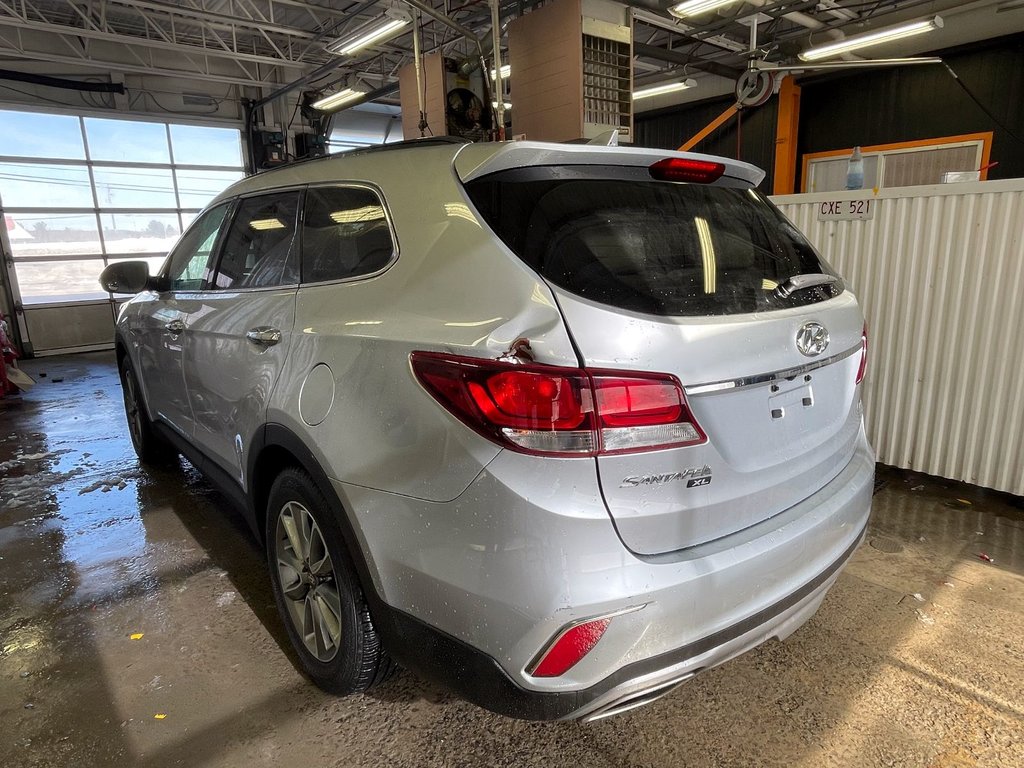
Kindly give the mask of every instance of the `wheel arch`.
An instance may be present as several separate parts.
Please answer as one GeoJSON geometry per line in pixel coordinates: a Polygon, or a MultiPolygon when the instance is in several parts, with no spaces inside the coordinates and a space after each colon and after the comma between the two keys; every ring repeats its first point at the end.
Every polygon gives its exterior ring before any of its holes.
{"type": "Polygon", "coordinates": [[[135,374],[136,383],[139,390],[138,397],[147,419],[153,420],[153,414],[149,406],[148,390],[144,381],[140,376],[140,371],[129,350],[129,345],[119,329],[114,336],[115,353],[119,376],[123,362],[127,360],[135,374]]]}
{"type": "Polygon", "coordinates": [[[266,425],[254,441],[249,453],[247,475],[249,479],[247,496],[250,500],[254,531],[261,543],[265,545],[267,504],[273,482],[283,468],[296,467],[306,472],[331,506],[331,513],[339,525],[346,547],[372,611],[378,614],[383,602],[377,590],[377,584],[348,511],[320,463],[301,439],[286,426],[274,422],[266,425]]]}

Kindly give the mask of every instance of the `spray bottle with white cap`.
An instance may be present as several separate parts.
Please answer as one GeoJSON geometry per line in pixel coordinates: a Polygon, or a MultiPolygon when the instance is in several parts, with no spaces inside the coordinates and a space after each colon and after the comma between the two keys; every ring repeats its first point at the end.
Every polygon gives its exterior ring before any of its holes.
{"type": "Polygon", "coordinates": [[[858,190],[863,188],[864,180],[864,164],[860,146],[853,148],[853,152],[848,162],[846,185],[846,189],[851,190],[858,190]]]}

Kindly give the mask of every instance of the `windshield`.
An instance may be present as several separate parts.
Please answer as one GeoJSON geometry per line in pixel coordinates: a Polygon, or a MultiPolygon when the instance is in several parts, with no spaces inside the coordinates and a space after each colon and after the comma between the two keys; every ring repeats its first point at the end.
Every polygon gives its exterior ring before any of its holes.
{"type": "Polygon", "coordinates": [[[664,182],[641,179],[613,168],[582,166],[520,169],[492,174],[466,183],[468,194],[484,219],[511,250],[551,283],[582,297],[619,308],[655,315],[692,316],[736,314],[786,308],[825,300],[843,292],[842,282],[803,289],[784,299],[773,290],[786,279],[801,274],[835,274],[794,226],[765,198],[753,189],[664,182]]]}

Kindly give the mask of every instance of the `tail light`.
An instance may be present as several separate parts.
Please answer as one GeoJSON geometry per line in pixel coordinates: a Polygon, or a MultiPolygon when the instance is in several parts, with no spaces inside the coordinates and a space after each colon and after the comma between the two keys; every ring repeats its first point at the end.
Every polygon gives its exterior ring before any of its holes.
{"type": "Polygon", "coordinates": [[[667,158],[652,164],[649,168],[649,172],[652,178],[662,181],[701,183],[711,183],[718,180],[725,173],[725,165],[718,162],[686,158],[667,158]]]}
{"type": "Polygon", "coordinates": [[[868,340],[867,326],[865,322],[862,332],[861,345],[861,356],[855,384],[860,384],[863,380],[865,375],[867,362],[868,340]]]}
{"type": "Polygon", "coordinates": [[[706,437],[689,410],[681,384],[672,375],[526,365],[436,353],[414,352],[410,357],[413,371],[426,390],[455,416],[482,435],[514,450],[531,454],[565,456],[591,456],[678,447],[705,442],[706,437]]]}

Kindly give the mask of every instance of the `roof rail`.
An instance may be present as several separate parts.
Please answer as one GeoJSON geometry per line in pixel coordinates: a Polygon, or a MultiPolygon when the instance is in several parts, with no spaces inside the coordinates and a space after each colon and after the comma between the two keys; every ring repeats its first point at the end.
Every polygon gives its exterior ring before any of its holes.
{"type": "Polygon", "coordinates": [[[473,143],[468,140],[460,137],[450,136],[438,136],[406,140],[361,148],[342,153],[337,153],[308,158],[299,159],[271,169],[266,170],[270,171],[293,167],[297,165],[324,161],[328,160],[367,154],[373,154],[395,150],[421,146],[455,145],[473,143]]]}

